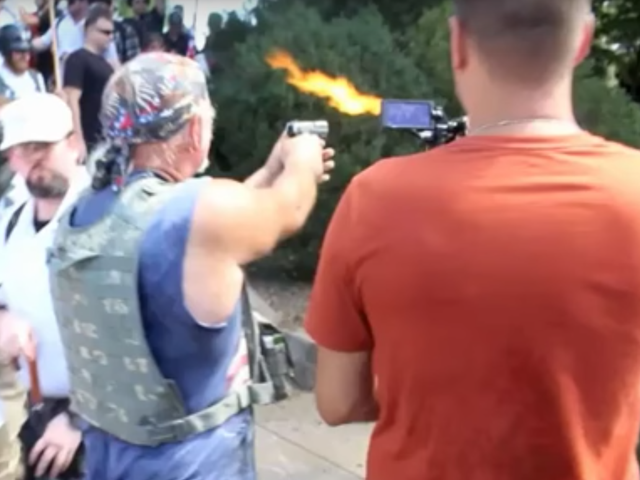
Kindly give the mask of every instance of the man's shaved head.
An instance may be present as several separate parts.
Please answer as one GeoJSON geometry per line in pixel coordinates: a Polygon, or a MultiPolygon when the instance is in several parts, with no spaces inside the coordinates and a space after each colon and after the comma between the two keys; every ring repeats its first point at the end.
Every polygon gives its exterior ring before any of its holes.
{"type": "Polygon", "coordinates": [[[456,16],[465,35],[472,43],[486,65],[496,75],[524,84],[539,85],[564,74],[574,66],[580,39],[580,32],[589,17],[591,0],[454,0],[456,16]]]}

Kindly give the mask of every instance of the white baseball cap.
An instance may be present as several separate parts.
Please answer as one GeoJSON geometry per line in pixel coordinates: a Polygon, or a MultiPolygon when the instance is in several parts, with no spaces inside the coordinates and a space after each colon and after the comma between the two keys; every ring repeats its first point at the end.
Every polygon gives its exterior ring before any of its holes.
{"type": "Polygon", "coordinates": [[[55,143],[67,138],[74,130],[73,117],[71,110],[64,100],[56,95],[48,93],[33,93],[17,99],[0,108],[0,123],[2,130],[2,139],[0,143],[0,152],[20,144],[36,142],[55,143]]]}

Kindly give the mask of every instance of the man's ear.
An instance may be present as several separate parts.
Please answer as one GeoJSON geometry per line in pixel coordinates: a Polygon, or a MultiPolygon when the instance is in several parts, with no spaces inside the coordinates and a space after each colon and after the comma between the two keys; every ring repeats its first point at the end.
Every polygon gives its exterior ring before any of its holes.
{"type": "Polygon", "coordinates": [[[202,118],[198,115],[194,115],[190,120],[186,131],[189,148],[190,150],[194,150],[199,149],[202,141],[202,131],[203,125],[202,118]]]}
{"type": "Polygon", "coordinates": [[[468,59],[467,42],[464,30],[458,17],[454,16],[449,18],[450,46],[451,65],[453,70],[464,70],[468,63],[468,59]]]}
{"type": "Polygon", "coordinates": [[[579,43],[575,59],[574,60],[574,65],[576,66],[583,62],[587,58],[591,51],[591,48],[595,34],[596,22],[594,14],[590,13],[587,20],[583,24],[581,29],[579,43]]]}

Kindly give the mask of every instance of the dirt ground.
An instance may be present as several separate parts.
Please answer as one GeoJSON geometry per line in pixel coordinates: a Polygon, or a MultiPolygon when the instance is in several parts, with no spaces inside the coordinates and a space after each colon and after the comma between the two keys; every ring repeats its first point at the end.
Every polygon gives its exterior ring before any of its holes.
{"type": "Polygon", "coordinates": [[[276,278],[261,276],[250,277],[250,284],[269,305],[277,312],[281,315],[282,322],[283,326],[292,327],[301,326],[307,306],[311,285],[307,283],[297,282],[281,278],[276,278]]]}

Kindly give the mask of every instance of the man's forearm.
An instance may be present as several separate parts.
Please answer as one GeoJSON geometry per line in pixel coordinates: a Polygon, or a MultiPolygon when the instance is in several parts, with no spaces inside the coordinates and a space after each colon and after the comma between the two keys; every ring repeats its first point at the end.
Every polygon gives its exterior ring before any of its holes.
{"type": "Polygon", "coordinates": [[[278,175],[275,175],[266,168],[262,167],[245,180],[244,184],[252,188],[267,188],[272,186],[275,179],[278,175]]]}
{"type": "Polygon", "coordinates": [[[74,130],[79,139],[84,139],[83,133],[81,119],[79,104],[78,100],[75,98],[69,98],[69,95],[67,93],[67,102],[72,112],[73,121],[74,125],[74,130]]]}
{"type": "Polygon", "coordinates": [[[379,407],[373,396],[359,404],[357,408],[353,410],[350,416],[348,423],[365,423],[374,422],[378,420],[379,412],[379,407]]]}
{"type": "Polygon", "coordinates": [[[46,36],[42,36],[36,38],[32,40],[32,46],[35,51],[39,53],[45,51],[51,47],[51,43],[48,40],[46,36]]]}
{"type": "Polygon", "coordinates": [[[299,230],[305,223],[315,204],[317,197],[317,183],[313,171],[306,166],[293,162],[289,162],[285,167],[281,173],[274,179],[271,187],[269,187],[277,197],[283,213],[284,229],[285,236],[291,235],[299,230]]]}
{"type": "Polygon", "coordinates": [[[377,387],[377,379],[374,377],[364,379],[359,389],[359,395],[349,403],[349,407],[345,409],[344,417],[335,426],[354,423],[366,423],[378,421],[379,416],[379,406],[376,393],[377,387]]]}

